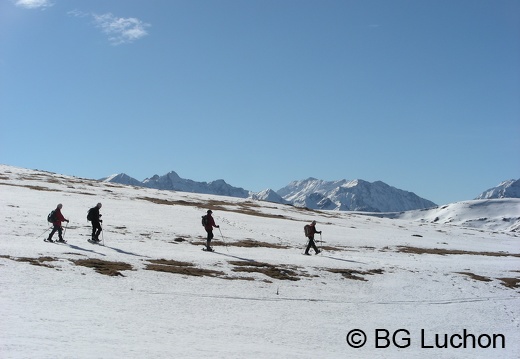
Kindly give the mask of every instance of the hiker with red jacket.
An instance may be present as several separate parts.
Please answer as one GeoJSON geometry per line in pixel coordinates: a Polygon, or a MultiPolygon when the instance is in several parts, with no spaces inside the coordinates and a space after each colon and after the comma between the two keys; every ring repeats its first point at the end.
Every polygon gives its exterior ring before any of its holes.
{"type": "Polygon", "coordinates": [[[213,251],[213,250],[210,245],[210,243],[214,236],[213,233],[213,227],[218,228],[219,228],[219,225],[216,225],[214,220],[212,216],[212,211],[208,209],[207,214],[207,215],[203,217],[203,224],[205,229],[207,233],[207,239],[206,248],[205,250],[209,251],[213,251]]]}
{"type": "Polygon", "coordinates": [[[317,247],[314,240],[314,234],[318,233],[321,235],[322,231],[317,231],[315,227],[316,223],[315,219],[312,223],[305,226],[305,234],[309,239],[309,241],[306,249],[304,254],[306,255],[310,255],[309,251],[311,247],[315,250],[316,254],[318,254],[321,252],[317,247]]]}
{"type": "Polygon", "coordinates": [[[62,222],[64,221],[68,223],[70,221],[67,219],[65,219],[61,212],[61,208],[64,206],[60,203],[54,211],[53,222],[53,228],[49,236],[49,237],[44,241],[53,242],[52,238],[56,231],[58,232],[59,239],[56,241],[61,243],[65,243],[64,238],[63,240],[62,233],[63,229],[62,226],[62,222]]]}

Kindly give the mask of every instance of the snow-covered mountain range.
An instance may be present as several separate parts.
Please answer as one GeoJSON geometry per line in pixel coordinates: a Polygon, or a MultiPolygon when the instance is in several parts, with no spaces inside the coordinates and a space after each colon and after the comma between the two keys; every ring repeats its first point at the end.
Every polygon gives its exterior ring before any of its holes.
{"type": "MultiPolygon", "coordinates": [[[[267,189],[257,193],[233,186],[221,179],[210,182],[200,182],[181,178],[176,172],[172,171],[162,176],[156,175],[141,182],[123,173],[106,177],[101,181],[165,190],[171,190],[194,193],[218,195],[257,200],[297,206],[311,209],[328,210],[374,212],[397,212],[431,208],[436,207],[436,204],[413,193],[393,187],[381,181],[370,182],[359,179],[353,180],[326,181],[314,178],[294,181],[277,191],[267,189]]],[[[475,199],[520,198],[520,180],[508,180],[491,189],[485,191],[475,199]]]]}
{"type": "Polygon", "coordinates": [[[371,182],[360,180],[346,181],[348,180],[334,181],[325,181],[313,178],[311,178],[301,181],[295,181],[276,192],[286,201],[300,207],[305,207],[313,209],[332,210],[348,210],[374,212],[382,212],[405,211],[415,209],[420,209],[434,207],[436,204],[420,197],[413,193],[405,191],[392,187],[381,181],[371,182]]]}
{"type": "Polygon", "coordinates": [[[220,195],[242,198],[248,198],[284,204],[290,204],[311,209],[336,210],[344,211],[349,210],[376,212],[403,211],[427,208],[437,206],[432,202],[422,198],[413,193],[398,189],[380,181],[371,183],[363,180],[353,180],[327,181],[311,178],[299,181],[294,181],[277,191],[269,189],[256,193],[238,187],[234,187],[228,184],[223,180],[218,180],[210,182],[198,182],[180,177],[177,173],[172,171],[162,176],[156,175],[141,182],[125,174],[113,175],[101,180],[108,182],[165,190],[171,190],[194,193],[220,195]]]}
{"type": "Polygon", "coordinates": [[[480,194],[476,199],[486,199],[509,198],[520,198],[520,179],[518,180],[511,179],[501,183],[497,186],[487,190],[480,194]]]}
{"type": "Polygon", "coordinates": [[[220,195],[241,198],[247,198],[250,194],[250,192],[242,188],[231,186],[221,179],[209,182],[199,182],[181,178],[176,172],[172,171],[162,176],[155,175],[142,181],[142,182],[123,173],[110,176],[102,179],[102,181],[150,188],[164,190],[170,190],[193,193],[220,195]]]}

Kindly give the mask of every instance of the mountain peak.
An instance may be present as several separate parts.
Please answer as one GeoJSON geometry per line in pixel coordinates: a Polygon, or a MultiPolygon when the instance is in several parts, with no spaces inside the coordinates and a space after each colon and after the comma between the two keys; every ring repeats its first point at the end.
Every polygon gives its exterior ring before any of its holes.
{"type": "Polygon", "coordinates": [[[487,190],[481,193],[476,199],[487,199],[510,198],[520,198],[520,179],[516,180],[512,178],[511,180],[503,181],[497,186],[487,190]]]}
{"type": "Polygon", "coordinates": [[[141,186],[141,182],[131,177],[124,173],[119,173],[121,174],[115,174],[102,179],[101,180],[101,181],[106,182],[112,182],[121,184],[126,185],[137,186],[141,186]]]}

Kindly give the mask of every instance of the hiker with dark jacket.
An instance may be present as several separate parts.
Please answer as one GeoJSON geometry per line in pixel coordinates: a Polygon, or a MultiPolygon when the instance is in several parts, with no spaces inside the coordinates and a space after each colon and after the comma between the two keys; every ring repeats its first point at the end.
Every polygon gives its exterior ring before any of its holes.
{"type": "Polygon", "coordinates": [[[312,221],[312,223],[308,225],[305,225],[306,229],[305,233],[309,240],[307,247],[305,251],[305,255],[310,255],[309,251],[311,247],[315,250],[316,254],[318,254],[321,252],[317,247],[314,240],[314,234],[318,233],[321,235],[322,231],[317,231],[315,227],[316,223],[316,221],[312,221]]]}
{"type": "Polygon", "coordinates": [[[102,207],[102,203],[98,203],[95,207],[91,208],[88,212],[87,219],[91,221],[92,227],[92,239],[90,239],[94,242],[99,242],[99,234],[101,233],[102,229],[101,225],[102,221],[101,219],[100,219],[102,215],[99,212],[100,208],[102,207]]]}
{"type": "Polygon", "coordinates": [[[208,251],[212,251],[212,249],[210,245],[211,241],[214,237],[213,232],[213,228],[219,228],[219,226],[215,224],[215,222],[212,216],[212,211],[208,209],[207,213],[204,227],[207,233],[207,237],[206,250],[208,251]]]}
{"type": "Polygon", "coordinates": [[[62,230],[63,232],[62,223],[64,221],[68,223],[70,221],[67,219],[65,219],[61,212],[61,208],[64,206],[60,203],[54,211],[54,215],[53,228],[49,236],[46,240],[46,241],[51,242],[53,242],[52,238],[56,231],[57,233],[58,231],[58,236],[59,238],[57,242],[65,243],[63,242],[65,242],[62,236],[62,230]]]}

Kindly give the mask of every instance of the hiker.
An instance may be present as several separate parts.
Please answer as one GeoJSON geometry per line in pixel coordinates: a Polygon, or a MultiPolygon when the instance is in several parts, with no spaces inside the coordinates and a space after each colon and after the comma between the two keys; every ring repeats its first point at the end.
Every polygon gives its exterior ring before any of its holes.
{"type": "Polygon", "coordinates": [[[310,255],[309,251],[311,247],[315,250],[316,254],[318,254],[321,252],[317,247],[314,240],[314,234],[318,233],[321,235],[322,231],[317,231],[315,227],[316,223],[315,219],[312,223],[305,226],[305,233],[309,240],[307,247],[304,254],[306,255],[310,255]]]}
{"type": "Polygon", "coordinates": [[[104,222],[100,219],[102,215],[99,212],[100,208],[102,207],[102,203],[98,203],[95,207],[92,208],[88,211],[87,220],[91,221],[92,227],[92,239],[90,239],[94,242],[99,242],[99,234],[100,234],[102,230],[101,223],[104,222]]]}
{"type": "Polygon", "coordinates": [[[212,211],[208,209],[206,217],[205,215],[204,217],[206,218],[205,221],[204,227],[207,233],[207,237],[206,250],[209,251],[213,251],[210,245],[210,243],[214,236],[213,233],[213,227],[218,228],[219,228],[219,225],[216,225],[214,220],[212,216],[212,211]]]}
{"type": "Polygon", "coordinates": [[[64,221],[68,223],[70,221],[67,219],[65,219],[61,212],[61,208],[63,207],[62,203],[58,204],[54,212],[53,228],[49,236],[46,240],[46,241],[51,242],[53,242],[52,238],[56,231],[58,234],[59,239],[56,242],[65,243],[65,241],[62,236],[62,230],[63,232],[62,223],[64,221]]]}

